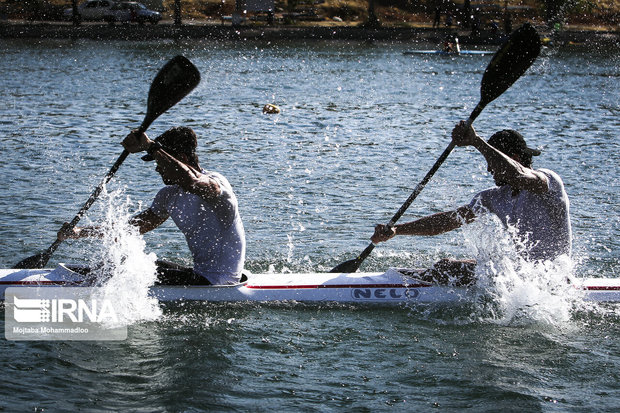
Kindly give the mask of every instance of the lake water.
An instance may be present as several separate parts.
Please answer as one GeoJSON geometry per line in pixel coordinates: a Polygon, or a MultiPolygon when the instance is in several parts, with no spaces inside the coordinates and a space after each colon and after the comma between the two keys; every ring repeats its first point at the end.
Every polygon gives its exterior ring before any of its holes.
{"type": "MultiPolygon", "coordinates": [[[[175,54],[184,54],[201,70],[203,80],[199,88],[150,126],[152,137],[175,125],[188,125],[197,130],[202,167],[226,174],[236,191],[247,234],[247,268],[253,272],[322,271],[353,257],[366,247],[375,224],[387,222],[447,146],[453,124],[467,117],[479,99],[480,79],[491,56],[403,56],[412,47],[431,48],[435,45],[331,42],[172,42],[1,41],[0,46],[0,151],[1,269],[50,246],[60,225],[73,217],[121,152],[120,141],[144,116],[149,84],[159,68],[175,54]],[[279,104],[282,114],[262,115],[265,103],[279,104]]],[[[123,342],[16,342],[1,340],[0,410],[8,411],[270,411],[426,411],[432,409],[486,411],[614,411],[620,407],[620,306],[594,305],[555,295],[547,286],[558,278],[558,269],[505,275],[483,301],[449,307],[423,306],[377,308],[325,305],[169,304],[129,325],[129,338],[123,342]]],[[[620,50],[570,49],[547,50],[514,86],[486,108],[474,126],[485,137],[500,129],[515,128],[544,153],[535,159],[535,166],[553,169],[563,177],[571,202],[574,247],[572,265],[575,277],[620,277],[620,182],[620,50]]],[[[458,231],[436,237],[398,238],[377,247],[361,269],[378,272],[390,266],[428,266],[441,257],[488,257],[503,262],[511,256],[497,247],[503,236],[492,221],[483,220],[458,231]]],[[[401,220],[458,207],[493,183],[481,155],[469,149],[456,149],[401,220]]],[[[161,182],[153,166],[132,155],[122,166],[103,196],[82,221],[96,224],[112,214],[132,214],[149,205],[161,182]]],[[[144,237],[144,253],[189,264],[186,242],[170,222],[144,237]]],[[[104,249],[98,240],[63,243],[49,263],[91,261],[104,249]]]]}

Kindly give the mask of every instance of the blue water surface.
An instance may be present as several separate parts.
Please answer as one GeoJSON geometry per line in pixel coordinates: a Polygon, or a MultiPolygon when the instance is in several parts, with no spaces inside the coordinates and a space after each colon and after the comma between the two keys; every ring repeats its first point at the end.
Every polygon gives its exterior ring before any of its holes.
{"type": "MultiPolygon", "coordinates": [[[[72,218],[121,152],[120,140],[143,121],[149,85],[157,70],[174,55],[183,54],[195,63],[204,78],[196,90],[151,125],[152,137],[175,125],[187,125],[197,130],[202,167],[226,174],[237,194],[247,234],[247,268],[253,271],[325,271],[359,253],[368,243],[375,223],[386,223],[447,146],[453,125],[470,114],[478,101],[481,78],[491,56],[407,56],[402,52],[423,45],[345,42],[121,42],[1,40],[0,45],[0,208],[2,212],[0,269],[50,246],[60,225],[72,218]],[[277,115],[262,115],[265,103],[276,103],[283,111],[277,115]]],[[[620,405],[620,307],[569,304],[560,311],[543,302],[519,306],[508,316],[500,311],[504,302],[463,304],[455,307],[362,308],[333,305],[166,304],[161,320],[132,324],[125,342],[1,342],[0,409],[7,411],[269,411],[426,411],[431,409],[485,411],[615,411],[620,405]]],[[[620,51],[591,48],[545,49],[529,71],[480,115],[474,126],[482,137],[507,127],[521,131],[530,145],[543,150],[534,165],[553,169],[562,176],[571,201],[575,276],[619,277],[620,211],[618,200],[620,168],[620,51]]],[[[404,216],[405,220],[467,204],[475,193],[494,184],[481,155],[470,149],[457,148],[404,216]]],[[[459,231],[441,236],[395,239],[376,248],[361,269],[378,272],[390,266],[427,266],[440,257],[471,257],[470,231],[459,231]]],[[[149,205],[161,183],[153,165],[130,155],[107,189],[124,191],[138,211],[149,205]]],[[[183,237],[170,222],[144,237],[148,248],[162,258],[189,264],[191,260],[183,237]]],[[[85,261],[99,246],[96,241],[64,243],[49,263],[85,261]]],[[[105,213],[105,202],[94,204],[83,222],[98,223],[105,213]]]]}

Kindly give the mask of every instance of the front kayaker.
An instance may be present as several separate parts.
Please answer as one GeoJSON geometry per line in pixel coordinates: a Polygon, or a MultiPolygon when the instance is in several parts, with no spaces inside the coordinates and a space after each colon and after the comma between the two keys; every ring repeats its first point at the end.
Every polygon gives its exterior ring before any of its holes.
{"type": "MultiPolygon", "coordinates": [[[[151,206],[131,219],[130,223],[138,228],[141,235],[158,227],[171,217],[185,237],[193,258],[194,268],[187,268],[163,261],[158,261],[160,276],[184,277],[186,283],[212,284],[216,285],[233,284],[240,281],[245,257],[245,232],[239,212],[237,199],[230,184],[224,176],[216,172],[206,171],[201,168],[196,154],[197,140],[195,132],[190,127],[176,127],[170,129],[154,140],[149,139],[146,134],[134,131],[127,136],[122,143],[125,149],[132,153],[146,151],[147,155],[141,157],[145,161],[156,161],[157,165],[156,169],[166,186],[158,192],[151,206]]],[[[79,238],[102,235],[97,227],[77,227],[70,231],[66,231],[67,223],[58,234],[58,239],[79,238]]]]}
{"type": "MultiPolygon", "coordinates": [[[[495,133],[486,143],[471,126],[467,127],[466,122],[459,122],[452,131],[452,140],[458,146],[471,146],[478,150],[486,159],[488,171],[493,175],[496,187],[481,192],[474,196],[471,202],[454,210],[435,214],[410,222],[389,227],[385,225],[377,225],[371,239],[373,243],[384,242],[396,235],[438,235],[461,227],[465,223],[470,223],[483,213],[494,213],[505,226],[514,228],[514,240],[522,256],[529,261],[553,260],[562,255],[570,255],[572,246],[572,236],[569,212],[569,200],[562,181],[558,174],[548,169],[532,169],[532,157],[540,154],[539,150],[528,148],[522,135],[514,130],[505,130],[495,133]]],[[[452,278],[460,278],[459,284],[471,284],[474,280],[475,261],[445,259],[438,262],[427,275],[443,283],[452,278]]]]}

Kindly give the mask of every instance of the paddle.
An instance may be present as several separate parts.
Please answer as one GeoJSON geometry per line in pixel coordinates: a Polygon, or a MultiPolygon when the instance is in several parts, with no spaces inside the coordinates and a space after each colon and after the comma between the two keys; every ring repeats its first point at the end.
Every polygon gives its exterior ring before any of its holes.
{"type": "MultiPolygon", "coordinates": [[[[481,82],[481,99],[468,118],[467,123],[470,126],[486,106],[510,87],[532,64],[540,52],[541,44],[539,36],[535,29],[528,22],[510,35],[506,42],[497,50],[486,69],[481,82]]],[[[451,142],[413,192],[392,218],[387,225],[393,226],[416,198],[449,155],[454,148],[454,144],[451,142]]],[[[356,258],[344,262],[333,268],[330,272],[344,273],[355,272],[374,249],[375,243],[370,243],[366,249],[356,258]]]]}
{"type": "MultiPolygon", "coordinates": [[[[157,74],[150,87],[147,102],[147,112],[143,121],[137,131],[145,132],[154,120],[177,103],[197,86],[200,81],[200,74],[194,65],[186,58],[179,55],[167,62],[157,74]]],[[[105,186],[113,176],[129,154],[128,150],[124,150],[100,183],[70,223],[68,229],[72,230],[98,197],[105,186]]],[[[13,267],[17,269],[34,268],[43,268],[62,241],[58,239],[46,250],[21,261],[13,267]]]]}

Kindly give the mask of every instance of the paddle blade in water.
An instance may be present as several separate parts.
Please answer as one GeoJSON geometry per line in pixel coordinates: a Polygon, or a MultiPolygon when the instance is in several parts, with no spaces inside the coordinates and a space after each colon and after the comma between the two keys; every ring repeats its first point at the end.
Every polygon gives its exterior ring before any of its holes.
{"type": "Polygon", "coordinates": [[[330,270],[330,273],[352,273],[357,271],[363,262],[371,253],[375,247],[375,244],[371,243],[364,249],[361,254],[354,259],[349,260],[342,263],[330,270]]]}
{"type": "Polygon", "coordinates": [[[51,253],[47,250],[27,258],[14,265],[13,268],[18,269],[37,269],[44,268],[49,260],[51,253]]]}
{"type": "Polygon", "coordinates": [[[495,54],[486,69],[481,84],[481,103],[483,106],[494,100],[510,87],[531,65],[540,53],[541,46],[541,42],[538,34],[531,24],[527,23],[512,33],[506,42],[495,54]]]}
{"type": "Polygon", "coordinates": [[[356,272],[359,268],[363,260],[358,258],[352,259],[339,264],[328,272],[332,273],[352,273],[356,272]]]}
{"type": "Polygon", "coordinates": [[[150,88],[147,103],[147,113],[141,127],[143,131],[147,129],[154,120],[173,106],[194,89],[200,83],[200,74],[196,67],[185,57],[179,55],[170,60],[158,73],[150,88]]]}

